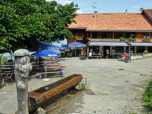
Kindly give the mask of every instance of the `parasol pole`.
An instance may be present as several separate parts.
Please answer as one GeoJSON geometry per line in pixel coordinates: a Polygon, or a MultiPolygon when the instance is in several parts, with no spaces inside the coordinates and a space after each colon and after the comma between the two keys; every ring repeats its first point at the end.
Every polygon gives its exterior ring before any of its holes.
{"type": "Polygon", "coordinates": [[[75,47],[75,58],[76,56],[76,45],[75,47]]]}

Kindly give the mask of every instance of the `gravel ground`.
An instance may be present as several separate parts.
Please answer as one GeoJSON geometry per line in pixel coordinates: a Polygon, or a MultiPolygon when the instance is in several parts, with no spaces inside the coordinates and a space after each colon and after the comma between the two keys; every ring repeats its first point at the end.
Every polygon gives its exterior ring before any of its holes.
{"type": "MultiPolygon", "coordinates": [[[[96,114],[129,114],[133,113],[142,114],[140,110],[143,109],[141,101],[142,95],[145,90],[149,80],[152,80],[150,76],[152,72],[152,66],[150,62],[152,58],[141,59],[132,61],[132,63],[126,63],[118,61],[115,59],[103,59],[99,60],[95,59],[91,60],[80,60],[77,58],[64,58],[59,60],[65,67],[66,65],[64,76],[66,77],[72,74],[77,73],[82,74],[83,78],[87,78],[88,85],[87,86],[90,92],[81,92],[81,94],[73,100],[71,105],[67,107],[66,106],[60,107],[64,110],[61,111],[66,114],[93,114],[95,110],[96,114]],[[136,97],[140,100],[135,100],[136,97]]],[[[17,109],[17,102],[16,87],[15,82],[9,86],[5,86],[0,89],[0,113],[7,114],[14,113],[17,109]]],[[[29,91],[33,90],[45,85],[56,81],[62,78],[58,75],[52,75],[47,77],[51,80],[49,82],[44,82],[38,78],[32,79],[29,83],[29,91]]]]}
{"type": "MultiPolygon", "coordinates": [[[[73,103],[74,106],[78,106],[80,107],[72,111],[67,111],[69,112],[64,114],[76,114],[74,113],[81,114],[93,114],[95,110],[95,112],[101,114],[129,114],[133,113],[142,114],[140,110],[142,110],[143,109],[141,101],[142,95],[144,92],[148,84],[148,80],[152,80],[152,77],[150,77],[151,73],[152,65],[150,62],[152,58],[149,58],[137,60],[132,61],[132,63],[126,63],[118,61],[114,59],[107,59],[95,60],[97,59],[89,60],[80,60],[73,58],[71,58],[69,62],[69,59],[64,59],[60,62],[66,66],[66,72],[67,70],[69,71],[64,74],[68,76],[73,73],[78,73],[82,74],[83,77],[87,77],[88,83],[88,84],[87,88],[90,89],[93,94],[88,94],[85,92],[82,93],[83,95],[82,99],[76,99],[80,101],[80,103],[73,103]],[[135,100],[136,98],[140,100],[135,100]]],[[[69,110],[71,109],[72,105],[70,105],[69,110]]]]}

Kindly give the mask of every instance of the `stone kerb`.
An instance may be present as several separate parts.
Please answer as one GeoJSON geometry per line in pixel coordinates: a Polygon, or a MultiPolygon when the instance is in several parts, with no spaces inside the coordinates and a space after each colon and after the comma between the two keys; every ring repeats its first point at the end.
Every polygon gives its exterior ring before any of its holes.
{"type": "Polygon", "coordinates": [[[15,56],[15,71],[14,69],[15,74],[15,78],[17,91],[17,95],[18,109],[18,114],[27,114],[29,113],[28,106],[28,83],[29,71],[32,70],[32,64],[31,66],[29,55],[30,55],[29,51],[28,51],[25,49],[20,49],[16,51],[15,51],[13,55],[15,56]]]}

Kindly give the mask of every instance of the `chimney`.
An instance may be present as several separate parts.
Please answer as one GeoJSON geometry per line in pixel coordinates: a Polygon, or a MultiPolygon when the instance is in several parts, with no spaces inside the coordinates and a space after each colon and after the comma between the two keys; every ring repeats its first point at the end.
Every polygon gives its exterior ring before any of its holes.
{"type": "Polygon", "coordinates": [[[125,13],[127,16],[127,10],[126,8],[126,13],[125,13]]]}
{"type": "Polygon", "coordinates": [[[97,11],[94,11],[95,15],[94,19],[95,18],[97,18],[97,11]]]}
{"type": "Polygon", "coordinates": [[[140,11],[142,12],[144,10],[141,6],[140,11]]]}

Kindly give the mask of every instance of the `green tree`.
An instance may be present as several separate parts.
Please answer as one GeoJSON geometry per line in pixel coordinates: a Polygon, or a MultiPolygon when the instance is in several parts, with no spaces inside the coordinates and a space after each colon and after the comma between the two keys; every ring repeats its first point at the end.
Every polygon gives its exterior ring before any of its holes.
{"type": "Polygon", "coordinates": [[[0,0],[0,12],[1,10],[0,17],[0,50],[4,50],[9,49],[14,50],[22,48],[27,48],[27,49],[31,46],[40,45],[38,41],[38,40],[50,43],[57,41],[58,42],[65,39],[65,38],[69,38],[70,39],[74,37],[70,31],[66,29],[67,26],[73,22],[76,23],[74,19],[77,15],[75,12],[79,9],[77,4],[75,7],[73,2],[69,4],[63,5],[59,4],[55,1],[46,2],[45,0],[22,0],[18,1],[8,0],[0,0]]]}

